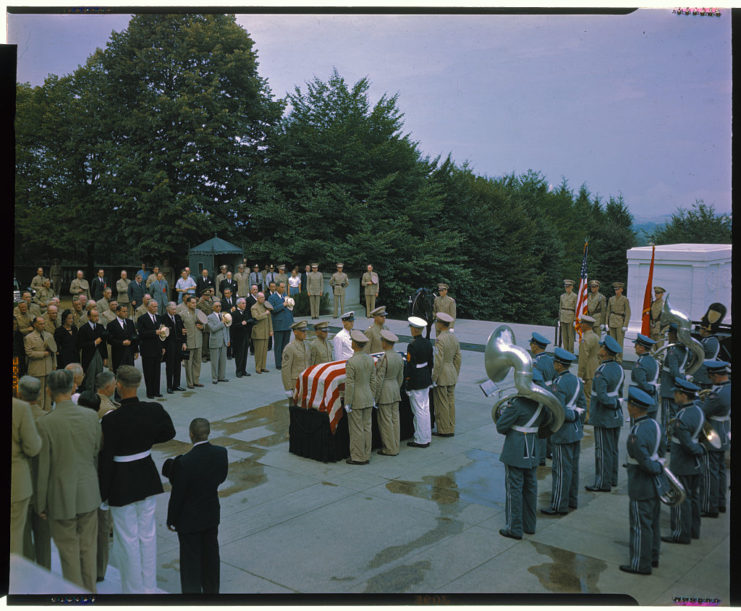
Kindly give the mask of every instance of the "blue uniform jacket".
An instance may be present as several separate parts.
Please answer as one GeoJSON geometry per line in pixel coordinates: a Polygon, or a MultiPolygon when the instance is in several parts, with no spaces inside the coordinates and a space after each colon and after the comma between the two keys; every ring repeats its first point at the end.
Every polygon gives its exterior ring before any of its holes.
{"type": "Polygon", "coordinates": [[[674,381],[675,377],[685,378],[685,368],[688,356],[687,348],[683,345],[677,345],[669,348],[666,353],[661,373],[661,379],[660,394],[661,398],[673,399],[673,393],[672,388],[676,385],[674,381]]]}
{"type": "MultiPolygon", "coordinates": [[[[713,360],[717,359],[720,349],[720,344],[718,338],[713,335],[700,339],[703,346],[705,360],[713,360]]],[[[703,363],[693,375],[693,379],[694,383],[709,386],[712,384],[708,376],[706,368],[703,363]]]]}
{"type": "Polygon", "coordinates": [[[551,442],[556,444],[571,443],[579,441],[583,438],[583,424],[584,412],[580,413],[572,408],[577,407],[586,410],[586,401],[582,384],[578,377],[567,370],[556,376],[551,390],[564,407],[565,417],[564,423],[560,429],[552,434],[550,438],[551,442]]]}
{"type": "Polygon", "coordinates": [[[628,454],[628,492],[630,500],[647,500],[657,496],[654,480],[655,476],[661,474],[663,468],[658,458],[663,456],[665,451],[663,437],[658,423],[654,419],[644,416],[637,419],[631,430],[631,435],[627,444],[628,454]],[[635,443],[630,443],[633,436],[635,443]]]}
{"type": "Polygon", "coordinates": [[[720,451],[727,451],[730,447],[730,423],[731,401],[731,383],[728,381],[721,384],[714,386],[712,391],[702,405],[703,412],[715,431],[719,434],[722,444],[720,451]]]}
{"type": "Polygon", "coordinates": [[[545,352],[542,352],[533,357],[533,366],[540,370],[546,383],[551,382],[557,376],[553,365],[554,359],[553,355],[545,352]]]}
{"type": "Polygon", "coordinates": [[[537,417],[532,419],[539,407],[539,403],[524,397],[515,397],[502,411],[496,424],[497,432],[507,435],[499,461],[510,466],[526,469],[537,467],[539,460],[535,448],[537,429],[547,418],[545,407],[541,407],[537,417]],[[514,427],[524,428],[526,424],[529,432],[524,432],[514,427]]]}
{"type": "Polygon", "coordinates": [[[273,331],[289,331],[294,321],[292,312],[284,306],[284,302],[285,296],[281,297],[277,292],[271,294],[268,300],[273,306],[272,317],[273,331]]]}
{"type": "Polygon", "coordinates": [[[606,428],[618,428],[622,426],[623,420],[620,398],[622,394],[624,372],[621,365],[614,360],[609,360],[604,362],[597,368],[593,381],[590,409],[590,423],[595,426],[606,428]]]}
{"type": "Polygon", "coordinates": [[[682,406],[677,415],[671,429],[671,448],[670,469],[676,475],[696,475],[700,473],[699,463],[697,459],[703,455],[704,450],[698,439],[704,419],[703,411],[696,403],[691,403],[682,406]]]}
{"type": "Polygon", "coordinates": [[[631,375],[631,379],[632,383],[657,400],[659,380],[659,365],[655,358],[648,354],[643,354],[638,359],[631,375]]]}

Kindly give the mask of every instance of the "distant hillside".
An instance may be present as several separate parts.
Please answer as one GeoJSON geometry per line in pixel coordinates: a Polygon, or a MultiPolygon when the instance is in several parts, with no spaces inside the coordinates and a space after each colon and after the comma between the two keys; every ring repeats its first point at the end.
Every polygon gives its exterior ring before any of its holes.
{"type": "Polygon", "coordinates": [[[636,234],[637,242],[636,246],[648,246],[650,236],[659,225],[663,225],[665,223],[648,222],[644,222],[639,224],[634,223],[632,227],[636,234]]]}

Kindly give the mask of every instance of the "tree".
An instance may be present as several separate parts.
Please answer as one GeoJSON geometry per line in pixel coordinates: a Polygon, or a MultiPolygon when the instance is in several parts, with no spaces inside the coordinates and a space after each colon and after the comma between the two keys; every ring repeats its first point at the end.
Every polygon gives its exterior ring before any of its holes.
{"type": "Polygon", "coordinates": [[[671,219],[667,224],[657,227],[650,238],[657,244],[692,243],[732,243],[732,219],[731,214],[716,214],[714,207],[706,204],[701,200],[696,200],[689,210],[680,207],[672,215],[671,219]]]}

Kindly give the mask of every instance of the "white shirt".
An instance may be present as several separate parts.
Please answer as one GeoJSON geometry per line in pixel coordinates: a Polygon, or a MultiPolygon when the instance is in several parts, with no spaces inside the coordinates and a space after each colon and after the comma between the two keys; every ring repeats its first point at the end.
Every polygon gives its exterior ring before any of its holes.
{"type": "Polygon", "coordinates": [[[353,354],[351,337],[349,332],[344,328],[337,333],[333,339],[334,351],[334,358],[337,360],[345,360],[350,358],[353,354]]]}

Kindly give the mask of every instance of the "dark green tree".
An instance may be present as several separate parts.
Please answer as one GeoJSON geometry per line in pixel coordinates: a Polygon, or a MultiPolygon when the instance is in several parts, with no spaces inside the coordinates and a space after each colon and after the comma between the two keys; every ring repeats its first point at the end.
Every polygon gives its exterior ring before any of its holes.
{"type": "Polygon", "coordinates": [[[600,280],[603,286],[601,290],[609,296],[613,295],[609,285],[616,281],[627,282],[627,250],[635,246],[636,237],[632,228],[633,219],[621,195],[616,198],[610,197],[606,205],[602,204],[598,197],[594,199],[588,225],[588,233],[590,237],[589,250],[589,277],[600,280]]]}
{"type": "Polygon", "coordinates": [[[671,219],[667,224],[657,227],[650,238],[657,244],[690,243],[732,243],[732,219],[731,214],[717,214],[712,205],[707,205],[701,200],[696,200],[690,209],[678,208],[672,215],[671,219]]]}

